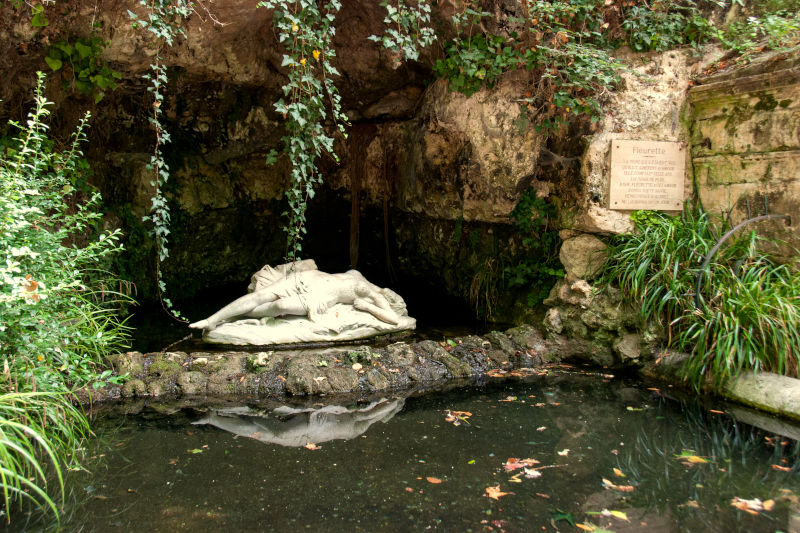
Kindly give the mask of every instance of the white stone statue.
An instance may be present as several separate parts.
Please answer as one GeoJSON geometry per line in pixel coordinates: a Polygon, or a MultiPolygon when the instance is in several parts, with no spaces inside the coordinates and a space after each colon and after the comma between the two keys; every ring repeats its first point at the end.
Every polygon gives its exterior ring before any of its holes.
{"type": "Polygon", "coordinates": [[[248,294],[235,300],[204,320],[193,323],[189,327],[204,330],[204,339],[209,342],[232,344],[250,344],[261,345],[352,340],[388,333],[414,329],[416,324],[413,318],[408,317],[405,304],[401,297],[389,289],[380,288],[366,280],[358,271],[352,270],[339,274],[330,274],[318,270],[312,259],[273,267],[267,265],[253,275],[248,294]]]}

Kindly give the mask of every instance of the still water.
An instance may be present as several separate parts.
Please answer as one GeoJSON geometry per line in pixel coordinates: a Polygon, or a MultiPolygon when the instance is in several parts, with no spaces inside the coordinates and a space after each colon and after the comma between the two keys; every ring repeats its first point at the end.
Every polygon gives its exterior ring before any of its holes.
{"type": "MultiPolygon", "coordinates": [[[[800,489],[797,441],[738,422],[727,406],[705,406],[672,398],[668,390],[606,376],[563,372],[516,381],[490,382],[417,397],[376,399],[343,406],[312,404],[285,406],[270,402],[150,405],[133,414],[104,415],[93,422],[97,437],[88,447],[87,473],[71,473],[69,503],[61,524],[64,531],[545,531],[757,531],[790,531],[797,527],[800,489]]],[[[33,513],[28,524],[22,516],[15,526],[27,530],[45,529],[33,513]]],[[[783,434],[797,430],[784,425],[783,434]]]]}

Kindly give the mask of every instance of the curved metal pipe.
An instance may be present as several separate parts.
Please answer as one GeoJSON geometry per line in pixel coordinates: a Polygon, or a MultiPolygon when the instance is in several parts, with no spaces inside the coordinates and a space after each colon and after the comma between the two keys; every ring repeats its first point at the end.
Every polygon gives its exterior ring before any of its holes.
{"type": "Polygon", "coordinates": [[[709,251],[702,264],[699,271],[696,276],[694,303],[695,308],[699,309],[701,304],[702,298],[700,294],[701,277],[705,272],[708,266],[716,253],[725,241],[734,233],[744,226],[751,223],[772,219],[782,219],[791,220],[790,216],[777,214],[767,214],[748,219],[736,225],[722,236],[714,247],[709,251]]]}

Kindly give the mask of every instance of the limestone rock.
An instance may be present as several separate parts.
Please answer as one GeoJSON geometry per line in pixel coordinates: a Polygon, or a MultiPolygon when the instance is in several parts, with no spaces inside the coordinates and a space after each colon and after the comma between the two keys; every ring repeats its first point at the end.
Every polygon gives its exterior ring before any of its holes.
{"type": "Polygon", "coordinates": [[[623,363],[636,362],[640,359],[641,355],[640,344],[641,338],[639,334],[635,333],[627,333],[614,342],[614,349],[623,363]]]}
{"type": "Polygon", "coordinates": [[[559,259],[564,266],[567,274],[579,279],[591,280],[598,275],[605,259],[605,254],[603,253],[607,246],[599,239],[592,235],[585,234],[565,240],[562,244],[559,254],[559,259]]]}

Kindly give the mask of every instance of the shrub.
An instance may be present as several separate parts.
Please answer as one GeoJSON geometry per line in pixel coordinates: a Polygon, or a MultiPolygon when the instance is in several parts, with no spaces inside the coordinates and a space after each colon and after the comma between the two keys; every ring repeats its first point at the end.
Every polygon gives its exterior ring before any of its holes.
{"type": "Polygon", "coordinates": [[[766,240],[751,232],[737,236],[713,258],[705,272],[700,270],[703,260],[727,228],[727,224],[715,225],[703,210],[687,208],[677,217],[655,212],[635,212],[636,233],[616,236],[609,246],[602,283],[619,285],[627,301],[638,306],[642,323],[656,321],[666,328],[670,345],[691,354],[684,368],[685,376],[697,389],[704,383],[716,388],[745,370],[766,370],[797,376],[799,336],[797,325],[800,321],[800,274],[796,264],[782,264],[767,252],[766,240]],[[700,296],[695,304],[695,281],[701,275],[700,296]]]}
{"type": "Polygon", "coordinates": [[[88,117],[82,120],[66,149],[58,152],[46,134],[47,102],[43,96],[41,73],[34,108],[24,126],[11,122],[21,132],[0,154],[0,325],[0,357],[3,363],[0,378],[0,477],[7,514],[10,501],[26,497],[57,512],[55,504],[45,491],[48,476],[44,464],[50,465],[63,489],[61,466],[73,462],[81,438],[89,432],[83,413],[70,403],[72,389],[113,379],[110,370],[103,370],[103,355],[126,346],[127,329],[118,317],[119,305],[129,300],[118,289],[122,283],[103,269],[104,263],[121,250],[118,231],[97,234],[94,230],[99,217],[99,193],[86,194],[76,189],[86,168],[79,148],[88,117]]]}
{"type": "Polygon", "coordinates": [[[65,151],[56,151],[46,135],[47,126],[43,121],[48,114],[40,83],[35,96],[35,106],[24,127],[14,123],[22,132],[0,158],[0,218],[3,228],[0,238],[0,304],[0,354],[8,361],[13,360],[23,379],[19,386],[30,389],[61,391],[93,382],[104,354],[126,346],[126,329],[117,316],[118,304],[127,298],[114,288],[121,283],[103,270],[103,264],[120,251],[119,232],[101,233],[95,238],[89,238],[99,217],[99,193],[92,193],[84,202],[78,201],[83,194],[74,187],[80,178],[80,145],[88,117],[83,119],[65,151]],[[88,241],[83,247],[76,244],[83,240],[88,241]]]}

